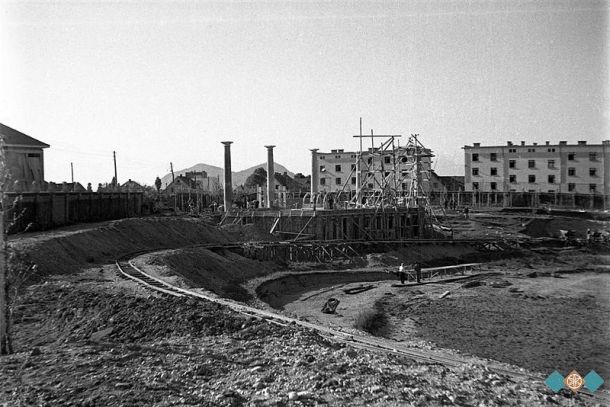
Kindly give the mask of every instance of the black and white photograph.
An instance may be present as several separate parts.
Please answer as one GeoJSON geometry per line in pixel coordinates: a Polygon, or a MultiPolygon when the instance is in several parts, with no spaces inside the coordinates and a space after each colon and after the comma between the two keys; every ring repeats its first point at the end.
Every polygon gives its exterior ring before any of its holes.
{"type": "Polygon", "coordinates": [[[610,406],[610,0],[0,0],[0,407],[223,406],[610,406]]]}

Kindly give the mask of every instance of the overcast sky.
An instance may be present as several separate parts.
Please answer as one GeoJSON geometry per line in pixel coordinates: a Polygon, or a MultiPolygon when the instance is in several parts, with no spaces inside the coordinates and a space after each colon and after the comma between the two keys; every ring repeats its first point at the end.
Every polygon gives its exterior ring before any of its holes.
{"type": "Polygon", "coordinates": [[[360,116],[366,133],[421,134],[421,141],[436,152],[436,171],[443,175],[463,175],[463,144],[505,144],[507,140],[533,142],[586,140],[593,144],[609,138],[608,1],[288,1],[32,1],[0,2],[0,121],[51,145],[45,156],[46,179],[58,182],[70,179],[70,161],[74,162],[76,180],[84,184],[110,181],[113,175],[112,151],[116,149],[119,183],[129,178],[148,184],[168,172],[170,160],[178,170],[201,162],[223,167],[223,140],[233,140],[233,170],[240,170],[267,160],[264,144],[276,144],[275,160],[295,172],[310,173],[310,148],[355,150],[360,116]]]}

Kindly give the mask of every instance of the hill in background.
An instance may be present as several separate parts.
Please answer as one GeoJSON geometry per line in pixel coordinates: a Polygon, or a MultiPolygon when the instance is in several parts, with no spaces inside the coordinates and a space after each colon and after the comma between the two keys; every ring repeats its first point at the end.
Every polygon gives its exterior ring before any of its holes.
{"type": "MultiPolygon", "coordinates": [[[[216,166],[200,163],[188,168],[174,171],[174,176],[182,175],[187,172],[198,171],[196,172],[204,171],[212,178],[219,177],[222,186],[224,183],[224,169],[216,166]]],[[[247,178],[258,168],[262,168],[266,170],[266,163],[261,163],[261,164],[236,172],[232,172],[232,180],[233,188],[244,184],[247,178]]],[[[280,164],[274,162],[274,172],[282,174],[285,172],[291,177],[295,177],[293,173],[280,164]]],[[[162,177],[162,188],[171,183],[172,175],[169,173],[162,177]]]]}

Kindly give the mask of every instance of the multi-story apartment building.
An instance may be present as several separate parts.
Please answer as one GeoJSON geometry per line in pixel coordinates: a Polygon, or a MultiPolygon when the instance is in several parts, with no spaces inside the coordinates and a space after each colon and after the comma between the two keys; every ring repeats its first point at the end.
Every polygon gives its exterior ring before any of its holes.
{"type": "MultiPolygon", "coordinates": [[[[359,171],[357,166],[358,158],[358,152],[346,152],[342,149],[331,150],[330,152],[320,152],[316,149],[312,150],[312,192],[353,192],[357,190],[357,184],[361,186],[362,190],[367,192],[378,191],[388,187],[400,191],[408,191],[413,178],[415,161],[414,151],[409,151],[407,147],[400,147],[393,150],[381,150],[375,147],[362,152],[359,171]]],[[[420,159],[420,172],[425,173],[430,173],[432,161],[432,155],[430,149],[419,149],[420,159]]],[[[430,176],[422,176],[422,187],[429,192],[431,186],[430,176]]]]}
{"type": "Polygon", "coordinates": [[[543,146],[536,143],[527,146],[523,141],[517,146],[509,141],[506,146],[481,146],[479,142],[469,146],[464,146],[465,156],[465,190],[487,192],[540,192],[563,193],[610,194],[610,139],[600,144],[589,144],[585,141],[580,141],[576,144],[569,144],[565,141],[561,141],[557,144],[551,144],[547,141],[543,146]]]}

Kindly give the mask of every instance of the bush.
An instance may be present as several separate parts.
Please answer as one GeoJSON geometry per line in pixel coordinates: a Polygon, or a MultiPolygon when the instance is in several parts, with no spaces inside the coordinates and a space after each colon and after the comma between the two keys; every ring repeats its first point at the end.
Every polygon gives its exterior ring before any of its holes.
{"type": "Polygon", "coordinates": [[[378,308],[368,309],[359,312],[359,313],[354,324],[354,327],[369,333],[373,335],[379,335],[385,328],[387,324],[387,318],[383,310],[378,308]]]}

